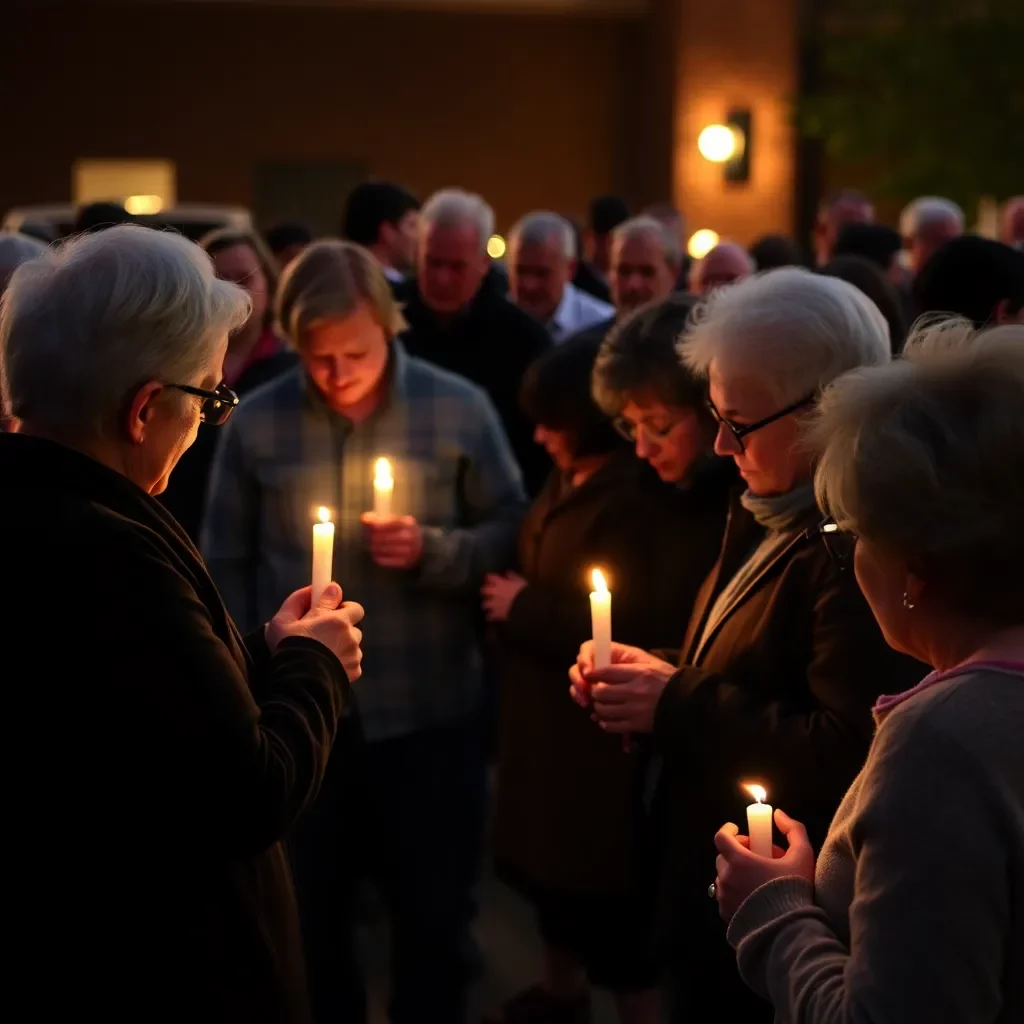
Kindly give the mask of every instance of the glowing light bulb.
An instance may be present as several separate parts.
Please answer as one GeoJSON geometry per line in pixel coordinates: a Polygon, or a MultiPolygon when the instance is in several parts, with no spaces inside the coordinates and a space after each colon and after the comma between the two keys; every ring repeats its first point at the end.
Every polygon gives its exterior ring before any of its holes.
{"type": "Polygon", "coordinates": [[[742,147],[742,139],[740,133],[727,125],[713,124],[704,128],[700,133],[697,144],[700,154],[710,162],[719,163],[727,162],[739,153],[742,147]]]}
{"type": "Polygon", "coordinates": [[[710,229],[700,229],[693,234],[689,240],[687,250],[690,257],[696,260],[702,259],[714,248],[719,244],[720,238],[717,232],[710,229]]]}

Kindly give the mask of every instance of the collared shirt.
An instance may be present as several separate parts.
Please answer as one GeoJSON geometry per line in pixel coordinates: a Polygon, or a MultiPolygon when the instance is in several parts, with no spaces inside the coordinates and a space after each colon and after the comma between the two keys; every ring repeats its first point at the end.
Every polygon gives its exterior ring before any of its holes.
{"type": "Polygon", "coordinates": [[[468,712],[478,699],[481,682],[479,642],[479,589],[486,573],[505,570],[513,561],[518,525],[526,506],[520,475],[493,406],[482,391],[467,381],[410,357],[398,342],[392,344],[389,391],[384,402],[365,422],[355,424],[329,409],[301,365],[246,398],[226,427],[211,481],[201,548],[231,614],[245,631],[271,618],[289,593],[310,583],[312,556],[312,527],[318,506],[330,507],[335,525],[334,576],[348,598],[365,606],[363,673],[356,697],[367,737],[375,741],[450,721],[468,712]],[[424,548],[421,564],[411,572],[380,568],[369,557],[360,516],[373,508],[373,464],[382,455],[391,461],[394,475],[393,512],[414,516],[423,528],[424,548]]]}
{"type": "Polygon", "coordinates": [[[577,333],[615,317],[615,307],[592,296],[571,284],[567,283],[562,298],[548,326],[553,340],[558,343],[577,333]]]}

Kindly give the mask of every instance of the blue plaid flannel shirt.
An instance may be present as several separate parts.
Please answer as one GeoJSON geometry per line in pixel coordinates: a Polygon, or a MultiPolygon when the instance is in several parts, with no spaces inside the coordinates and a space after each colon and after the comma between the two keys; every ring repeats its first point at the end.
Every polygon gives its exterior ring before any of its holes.
{"type": "Polygon", "coordinates": [[[479,590],[485,573],[505,570],[513,563],[518,526],[527,505],[520,474],[497,414],[484,392],[465,380],[409,356],[397,342],[392,344],[388,398],[366,422],[356,425],[330,410],[300,365],[248,396],[225,427],[211,477],[201,544],[209,568],[235,621],[245,632],[270,619],[290,593],[311,581],[312,527],[318,506],[330,507],[335,524],[334,575],[348,598],[365,605],[363,675],[355,690],[366,736],[372,740],[394,737],[453,720],[471,710],[480,697],[481,681],[479,590]],[[366,550],[360,516],[373,508],[373,464],[380,455],[391,460],[394,478],[393,513],[413,515],[424,529],[423,561],[409,572],[376,567],[366,550]]]}

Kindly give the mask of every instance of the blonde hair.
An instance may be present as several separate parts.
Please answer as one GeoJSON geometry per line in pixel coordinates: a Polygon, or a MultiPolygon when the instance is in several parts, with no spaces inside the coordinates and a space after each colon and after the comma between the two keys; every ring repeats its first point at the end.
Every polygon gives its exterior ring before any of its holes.
{"type": "Polygon", "coordinates": [[[311,326],[325,320],[347,318],[362,304],[366,304],[383,330],[392,338],[406,328],[406,322],[381,267],[369,251],[351,242],[328,240],[313,243],[289,265],[281,281],[276,310],[279,331],[297,349],[301,349],[306,334],[311,326]]]}
{"type": "Polygon", "coordinates": [[[815,478],[817,500],[840,526],[898,554],[956,610],[998,624],[1024,621],[1024,531],[1021,520],[1024,494],[1024,326],[1007,325],[978,332],[962,320],[925,323],[912,336],[904,356],[892,365],[861,369],[842,376],[823,396],[809,438],[819,456],[815,478]]]}

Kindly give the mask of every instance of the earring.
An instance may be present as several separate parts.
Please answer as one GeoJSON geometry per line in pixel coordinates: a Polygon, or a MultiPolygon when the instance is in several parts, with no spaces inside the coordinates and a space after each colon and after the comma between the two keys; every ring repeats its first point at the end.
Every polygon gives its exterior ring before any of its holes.
{"type": "Polygon", "coordinates": [[[907,592],[905,591],[903,598],[903,605],[905,609],[911,610],[915,608],[915,603],[911,601],[907,592]]]}

